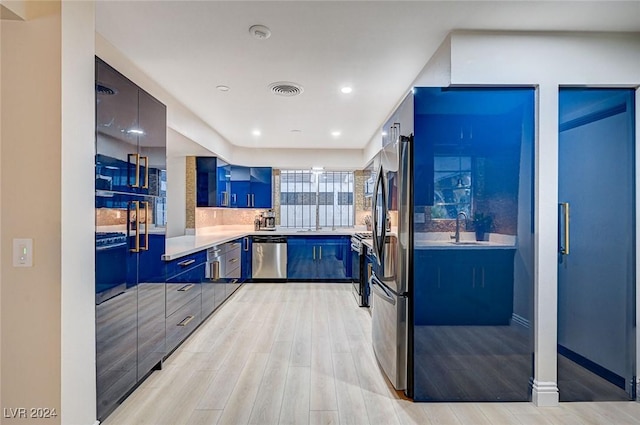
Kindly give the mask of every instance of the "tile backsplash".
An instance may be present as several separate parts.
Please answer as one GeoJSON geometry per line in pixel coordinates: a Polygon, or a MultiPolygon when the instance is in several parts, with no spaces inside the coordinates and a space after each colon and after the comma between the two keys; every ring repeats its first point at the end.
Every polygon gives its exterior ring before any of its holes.
{"type": "Polygon", "coordinates": [[[195,208],[195,228],[198,229],[208,227],[226,225],[253,225],[255,217],[267,209],[248,209],[226,208],[195,208]]]}

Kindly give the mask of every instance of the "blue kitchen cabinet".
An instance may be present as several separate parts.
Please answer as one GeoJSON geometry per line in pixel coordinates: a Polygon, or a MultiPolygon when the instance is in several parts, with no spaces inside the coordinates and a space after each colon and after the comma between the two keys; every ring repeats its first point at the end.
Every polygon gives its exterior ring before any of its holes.
{"type": "Polygon", "coordinates": [[[257,208],[272,208],[272,169],[269,167],[251,167],[250,183],[250,187],[252,198],[252,207],[257,208]]]}
{"type": "Polygon", "coordinates": [[[231,165],[217,158],[217,169],[216,171],[217,177],[216,198],[217,206],[222,207],[231,207],[231,165]]]}
{"type": "Polygon", "coordinates": [[[508,325],[513,312],[514,250],[510,249],[448,249],[442,250],[420,249],[414,251],[414,260],[416,268],[416,279],[414,311],[415,322],[417,326],[430,325],[508,325]]]}
{"type": "Polygon", "coordinates": [[[292,280],[314,280],[343,281],[351,278],[350,238],[346,236],[289,236],[287,244],[287,279],[292,280]]]}
{"type": "Polygon", "coordinates": [[[231,185],[230,206],[242,208],[272,208],[272,169],[269,167],[246,167],[233,165],[231,168],[231,185]]]}
{"type": "Polygon", "coordinates": [[[251,207],[251,198],[250,177],[251,167],[232,165],[230,171],[231,180],[230,191],[230,207],[239,207],[243,208],[247,207],[251,207]]]}
{"type": "Polygon", "coordinates": [[[315,265],[316,247],[312,244],[315,242],[312,238],[288,236],[287,241],[287,277],[290,281],[299,279],[304,280],[315,278],[316,272],[315,265]]]}
{"type": "Polygon", "coordinates": [[[216,157],[196,157],[196,207],[211,207],[220,206],[219,201],[217,196],[218,192],[218,182],[217,159],[216,157]]]}

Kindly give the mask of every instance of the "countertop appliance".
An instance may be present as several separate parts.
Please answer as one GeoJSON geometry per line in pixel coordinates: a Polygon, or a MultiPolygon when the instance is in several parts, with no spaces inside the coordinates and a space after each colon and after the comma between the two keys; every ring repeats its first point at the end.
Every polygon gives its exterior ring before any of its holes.
{"type": "Polygon", "coordinates": [[[353,287],[353,291],[352,292],[358,305],[362,307],[369,307],[369,289],[368,278],[369,274],[366,269],[366,251],[367,247],[363,244],[363,240],[372,238],[372,232],[357,232],[352,235],[351,240],[351,256],[353,287]]]}
{"type": "Polygon", "coordinates": [[[252,249],[252,279],[287,279],[287,238],[284,236],[253,236],[252,249]]]}
{"type": "Polygon", "coordinates": [[[374,159],[374,166],[377,171],[375,180],[372,204],[373,236],[372,240],[375,259],[370,281],[372,304],[372,338],[374,353],[383,370],[395,388],[399,390],[407,390],[408,340],[408,302],[409,298],[408,257],[410,248],[409,241],[411,222],[409,215],[410,178],[409,165],[412,138],[400,136],[399,124],[392,127],[396,137],[394,141],[383,148],[374,159]],[[389,215],[389,208],[398,208],[398,229],[396,235],[389,235],[388,229],[389,215]]]}
{"type": "Polygon", "coordinates": [[[275,212],[272,210],[267,210],[269,211],[265,211],[260,214],[260,229],[263,230],[275,230],[276,228],[275,212]]]}

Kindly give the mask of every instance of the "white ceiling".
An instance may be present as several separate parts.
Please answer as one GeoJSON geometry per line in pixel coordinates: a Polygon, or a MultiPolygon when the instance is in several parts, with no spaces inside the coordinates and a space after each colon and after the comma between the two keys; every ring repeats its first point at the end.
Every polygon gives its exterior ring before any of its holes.
{"type": "Polygon", "coordinates": [[[243,147],[328,149],[361,149],[378,134],[381,126],[448,33],[453,30],[632,31],[640,31],[640,1],[617,2],[613,1],[443,1],[284,1],[280,2],[264,1],[98,1],[96,8],[96,30],[148,75],[232,144],[243,147]],[[295,97],[277,97],[269,91],[268,84],[278,81],[291,81],[303,86],[305,92],[295,97]],[[250,35],[249,27],[255,24],[267,25],[273,34],[268,40],[257,40],[250,35]],[[346,95],[339,91],[343,85],[353,86],[353,93],[346,95]],[[216,90],[219,84],[232,88],[227,93],[216,90]],[[332,131],[341,131],[340,137],[331,136],[332,131]],[[259,137],[251,133],[256,129],[262,133],[259,137]]]}

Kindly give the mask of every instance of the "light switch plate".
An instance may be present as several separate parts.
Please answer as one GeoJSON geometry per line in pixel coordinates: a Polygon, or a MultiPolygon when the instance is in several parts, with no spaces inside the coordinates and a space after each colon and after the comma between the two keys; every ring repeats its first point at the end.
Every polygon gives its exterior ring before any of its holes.
{"type": "Polygon", "coordinates": [[[13,267],[32,267],[33,263],[33,239],[13,239],[13,267]]]}

